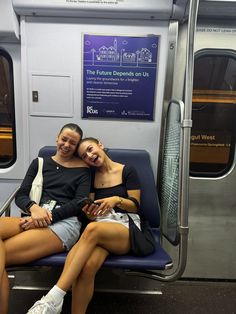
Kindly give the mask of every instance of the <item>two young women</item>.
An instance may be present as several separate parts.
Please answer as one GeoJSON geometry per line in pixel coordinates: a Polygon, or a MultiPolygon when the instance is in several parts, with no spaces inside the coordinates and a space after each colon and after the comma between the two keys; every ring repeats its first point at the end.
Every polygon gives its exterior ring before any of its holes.
{"type": "Polygon", "coordinates": [[[0,314],[7,314],[8,310],[9,284],[5,267],[10,265],[19,264],[23,264],[51,254],[68,250],[75,244],[79,237],[81,224],[77,217],[78,207],[80,200],[89,195],[91,178],[88,165],[77,156],[76,158],[78,145],[82,137],[82,130],[75,124],[70,123],[62,127],[57,137],[56,142],[57,149],[54,156],[44,158],[43,169],[43,187],[42,198],[39,206],[30,200],[29,195],[30,190],[38,169],[38,159],[33,160],[28,170],[15,199],[16,205],[31,216],[23,220],[18,217],[0,217],[0,314]],[[46,209],[44,205],[51,201],[54,203],[55,207],[51,212],[46,209]],[[70,218],[62,219],[68,216],[68,211],[70,211],[70,218]]]}
{"type": "Polygon", "coordinates": [[[95,204],[85,206],[83,210],[91,220],[82,234],[79,240],[70,251],[67,257],[62,274],[57,283],[48,293],[45,297],[35,303],[28,312],[28,314],[34,314],[39,313],[50,314],[61,313],[64,295],[72,287],[72,314],[84,314],[93,295],[95,275],[105,260],[109,253],[118,254],[126,254],[130,249],[128,222],[129,222],[127,212],[131,212],[132,217],[136,224],[140,227],[140,221],[137,213],[140,201],[140,188],[138,178],[136,172],[132,167],[118,163],[110,159],[104,151],[104,146],[97,140],[93,138],[87,138],[80,141],[78,152],[82,159],[91,167],[95,169],[94,176],[92,179],[92,189],[90,197],[95,200],[95,204]]]}

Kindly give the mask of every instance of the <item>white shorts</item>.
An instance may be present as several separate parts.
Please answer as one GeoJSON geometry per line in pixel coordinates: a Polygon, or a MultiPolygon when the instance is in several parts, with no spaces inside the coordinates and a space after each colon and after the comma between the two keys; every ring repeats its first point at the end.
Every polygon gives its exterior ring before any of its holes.
{"type": "MultiPolygon", "coordinates": [[[[93,221],[100,222],[108,222],[119,223],[123,225],[127,228],[129,228],[129,219],[127,214],[125,213],[115,212],[115,211],[113,208],[107,215],[99,217],[98,217],[93,221]]],[[[140,224],[140,218],[138,214],[129,213],[129,214],[138,228],[141,229],[140,224]]]]}

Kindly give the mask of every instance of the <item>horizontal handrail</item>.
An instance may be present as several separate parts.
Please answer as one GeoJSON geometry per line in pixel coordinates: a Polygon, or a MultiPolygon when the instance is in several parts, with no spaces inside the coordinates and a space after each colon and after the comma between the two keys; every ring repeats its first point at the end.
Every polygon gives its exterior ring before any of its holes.
{"type": "Polygon", "coordinates": [[[6,212],[9,211],[10,207],[11,204],[14,199],[16,194],[19,189],[19,187],[17,187],[13,193],[12,193],[1,207],[0,210],[0,216],[1,216],[5,213],[7,213],[8,216],[10,214],[6,212]]]}

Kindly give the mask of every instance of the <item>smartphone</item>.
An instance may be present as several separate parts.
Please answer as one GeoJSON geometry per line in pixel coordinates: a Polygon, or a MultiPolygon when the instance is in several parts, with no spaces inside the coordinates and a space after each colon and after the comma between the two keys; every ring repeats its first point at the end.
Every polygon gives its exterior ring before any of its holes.
{"type": "Polygon", "coordinates": [[[79,204],[81,207],[82,208],[86,205],[90,205],[94,203],[95,202],[91,199],[89,198],[85,198],[81,200],[79,204]]]}
{"type": "Polygon", "coordinates": [[[46,209],[50,211],[52,211],[55,207],[57,202],[54,200],[48,200],[47,202],[40,205],[41,207],[46,209]]]}

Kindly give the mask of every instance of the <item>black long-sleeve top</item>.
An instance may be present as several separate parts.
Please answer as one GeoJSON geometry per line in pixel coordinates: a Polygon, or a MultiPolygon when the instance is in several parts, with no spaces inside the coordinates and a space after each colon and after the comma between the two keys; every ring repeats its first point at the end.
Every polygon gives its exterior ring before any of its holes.
{"type": "MultiPolygon", "coordinates": [[[[50,200],[55,200],[57,205],[61,207],[52,209],[52,217],[54,222],[73,216],[77,216],[80,217],[81,213],[81,209],[79,205],[81,200],[89,195],[91,180],[90,169],[86,167],[67,168],[57,163],[50,157],[44,157],[43,168],[43,188],[41,200],[41,204],[45,203],[50,200]]],[[[24,211],[27,211],[27,208],[30,202],[29,193],[31,189],[32,183],[38,171],[38,159],[36,158],[31,163],[19,190],[16,195],[15,200],[16,205],[24,211]]]]}

